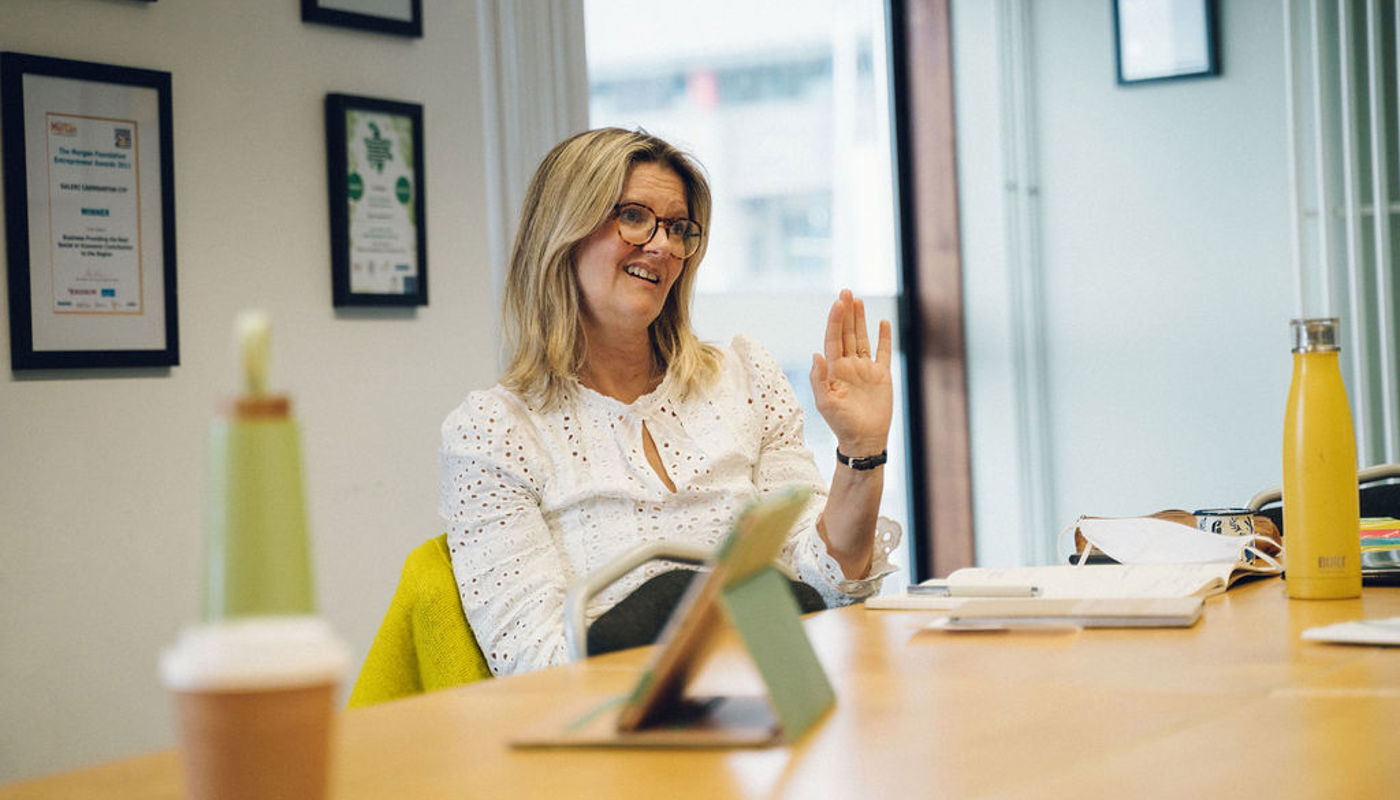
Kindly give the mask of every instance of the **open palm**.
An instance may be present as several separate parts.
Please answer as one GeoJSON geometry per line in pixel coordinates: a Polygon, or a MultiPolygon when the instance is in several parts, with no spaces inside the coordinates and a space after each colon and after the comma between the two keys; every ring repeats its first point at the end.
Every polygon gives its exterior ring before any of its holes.
{"type": "Polygon", "coordinates": [[[892,416],[891,341],[890,322],[880,321],[877,348],[871,352],[863,301],[855,298],[849,290],[842,290],[828,315],[824,344],[824,354],[814,354],[810,379],[817,409],[837,438],[839,450],[845,455],[858,458],[877,454],[885,450],[892,416]]]}

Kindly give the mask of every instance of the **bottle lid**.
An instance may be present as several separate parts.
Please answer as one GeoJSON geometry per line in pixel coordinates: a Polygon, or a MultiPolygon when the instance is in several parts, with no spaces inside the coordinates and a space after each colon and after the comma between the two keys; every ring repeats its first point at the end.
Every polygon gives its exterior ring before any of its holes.
{"type": "Polygon", "coordinates": [[[1339,350],[1340,328],[1339,319],[1335,317],[1311,318],[1295,319],[1291,321],[1293,341],[1292,351],[1296,353],[1305,352],[1322,352],[1339,350]]]}

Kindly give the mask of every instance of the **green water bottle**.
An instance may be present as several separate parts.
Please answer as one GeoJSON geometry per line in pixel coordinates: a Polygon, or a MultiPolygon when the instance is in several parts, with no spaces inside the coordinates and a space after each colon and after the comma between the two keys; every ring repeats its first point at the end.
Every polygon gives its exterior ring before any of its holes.
{"type": "Polygon", "coordinates": [[[243,393],[226,406],[211,426],[205,581],[205,621],[211,622],[240,617],[315,614],[298,433],[288,396],[268,394],[266,377],[270,334],[267,317],[259,311],[240,314],[237,327],[243,372],[243,393]]]}

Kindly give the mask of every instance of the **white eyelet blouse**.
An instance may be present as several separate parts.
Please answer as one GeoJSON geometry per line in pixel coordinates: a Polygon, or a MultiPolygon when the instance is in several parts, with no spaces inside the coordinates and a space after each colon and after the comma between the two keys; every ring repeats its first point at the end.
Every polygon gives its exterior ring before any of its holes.
{"type": "MultiPolygon", "coordinates": [[[[714,386],[682,399],[669,376],[652,392],[627,405],[575,383],[559,407],[543,413],[500,385],[473,393],[445,419],[442,429],[440,508],[463,608],[494,675],[504,675],[566,662],[562,609],[567,585],[639,543],[678,539],[715,547],[740,509],[775,489],[797,484],[812,487],[814,494],[780,555],[782,565],[819,591],[830,607],[872,595],[883,577],[893,571],[888,558],[903,536],[897,522],[880,517],[869,578],[846,580],[814,527],[827,495],[802,433],[804,414],[773,355],[741,335],[725,349],[721,374],[714,386]],[[642,424],[646,423],[676,492],[668,490],[645,457],[642,424]]],[[[590,623],[649,578],[678,565],[654,561],[633,571],[599,594],[585,612],[590,623]]]]}

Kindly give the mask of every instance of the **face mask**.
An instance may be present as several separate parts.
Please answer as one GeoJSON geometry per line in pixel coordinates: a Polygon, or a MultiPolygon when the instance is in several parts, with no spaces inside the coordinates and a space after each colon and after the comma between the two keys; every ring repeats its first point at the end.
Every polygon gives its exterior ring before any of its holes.
{"type": "Polygon", "coordinates": [[[1178,523],[1151,517],[1128,518],[1081,518],[1076,525],[1087,542],[1118,562],[1126,564],[1173,563],[1248,563],[1255,557],[1277,566],[1277,561],[1255,547],[1256,536],[1229,536],[1209,533],[1178,523]]]}

